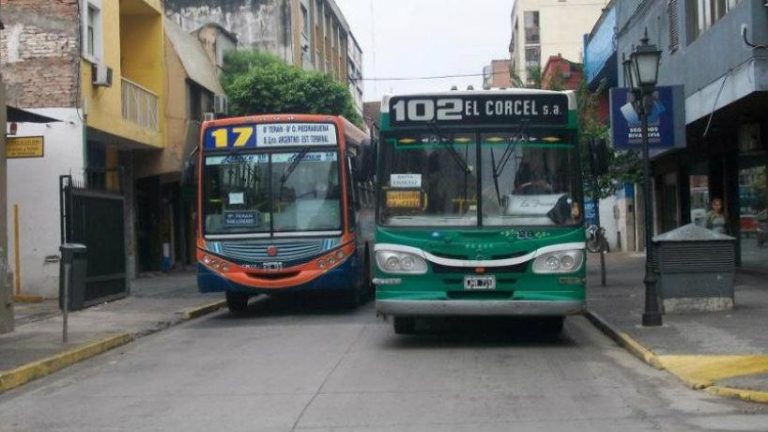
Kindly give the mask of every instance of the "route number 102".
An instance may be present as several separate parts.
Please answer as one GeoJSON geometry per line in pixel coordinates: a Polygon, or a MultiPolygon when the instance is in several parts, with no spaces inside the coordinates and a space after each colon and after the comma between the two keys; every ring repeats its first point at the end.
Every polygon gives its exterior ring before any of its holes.
{"type": "Polygon", "coordinates": [[[437,99],[436,101],[431,99],[413,99],[407,100],[401,99],[392,106],[392,110],[394,111],[395,121],[399,122],[408,121],[428,122],[434,120],[441,121],[462,120],[463,103],[462,99],[456,98],[451,98],[447,99],[437,99]]]}

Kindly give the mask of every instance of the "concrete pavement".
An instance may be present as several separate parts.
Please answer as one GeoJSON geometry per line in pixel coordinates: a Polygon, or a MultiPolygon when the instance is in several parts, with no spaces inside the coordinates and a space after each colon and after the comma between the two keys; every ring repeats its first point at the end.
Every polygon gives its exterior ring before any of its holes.
{"type": "Polygon", "coordinates": [[[768,403],[768,334],[765,330],[768,326],[768,274],[757,271],[737,271],[735,286],[735,307],[731,310],[715,312],[681,313],[668,313],[663,316],[663,327],[644,327],[640,326],[645,297],[643,281],[645,257],[640,254],[611,253],[607,255],[607,287],[600,287],[599,260],[597,255],[589,255],[588,318],[614,340],[643,361],[659,369],[667,370],[692,388],[706,391],[710,393],[753,401],[768,403]]]}
{"type": "Polygon", "coordinates": [[[96,306],[69,314],[69,343],[62,343],[62,319],[56,300],[47,300],[41,303],[17,304],[15,308],[15,320],[16,328],[14,332],[0,336],[0,393],[108,350],[129,342],[134,339],[215,310],[224,306],[223,296],[214,294],[200,294],[197,290],[194,272],[186,272],[152,277],[145,277],[137,279],[128,298],[96,306]]]}

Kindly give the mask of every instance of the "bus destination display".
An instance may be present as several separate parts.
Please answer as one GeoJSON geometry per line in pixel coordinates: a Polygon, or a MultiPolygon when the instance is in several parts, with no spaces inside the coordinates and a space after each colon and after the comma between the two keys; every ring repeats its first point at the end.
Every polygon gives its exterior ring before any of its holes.
{"type": "Polygon", "coordinates": [[[568,124],[568,97],[563,94],[490,94],[488,95],[420,96],[392,97],[389,110],[390,123],[392,127],[424,126],[429,124],[448,125],[474,124],[479,125],[501,125],[528,122],[532,124],[561,125],[568,124]]]}

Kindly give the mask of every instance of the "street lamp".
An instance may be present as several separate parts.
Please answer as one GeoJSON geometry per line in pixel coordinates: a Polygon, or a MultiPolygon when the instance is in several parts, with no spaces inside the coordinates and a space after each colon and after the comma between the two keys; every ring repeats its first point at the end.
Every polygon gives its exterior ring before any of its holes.
{"type": "Polygon", "coordinates": [[[653,229],[653,219],[649,151],[648,126],[648,117],[653,106],[661,54],[655,45],[650,45],[646,29],[640,45],[635,48],[628,59],[624,58],[622,64],[624,71],[625,84],[631,91],[633,95],[633,106],[641,121],[641,127],[644,180],[643,185],[644,205],[646,261],[644,282],[645,286],[645,306],[642,318],[642,326],[662,326],[662,317],[659,307],[657,294],[656,277],[653,265],[653,249],[652,245],[653,229]]]}

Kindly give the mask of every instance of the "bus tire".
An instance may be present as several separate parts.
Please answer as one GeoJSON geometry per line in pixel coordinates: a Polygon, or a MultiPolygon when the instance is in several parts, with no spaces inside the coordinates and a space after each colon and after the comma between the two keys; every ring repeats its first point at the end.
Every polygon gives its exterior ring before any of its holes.
{"type": "Polygon", "coordinates": [[[393,318],[393,325],[395,333],[399,335],[407,335],[415,333],[415,327],[416,321],[414,317],[397,316],[393,318]]]}
{"type": "Polygon", "coordinates": [[[226,303],[228,308],[231,313],[242,313],[246,311],[248,307],[249,296],[246,294],[230,292],[226,292],[226,303]]]}

